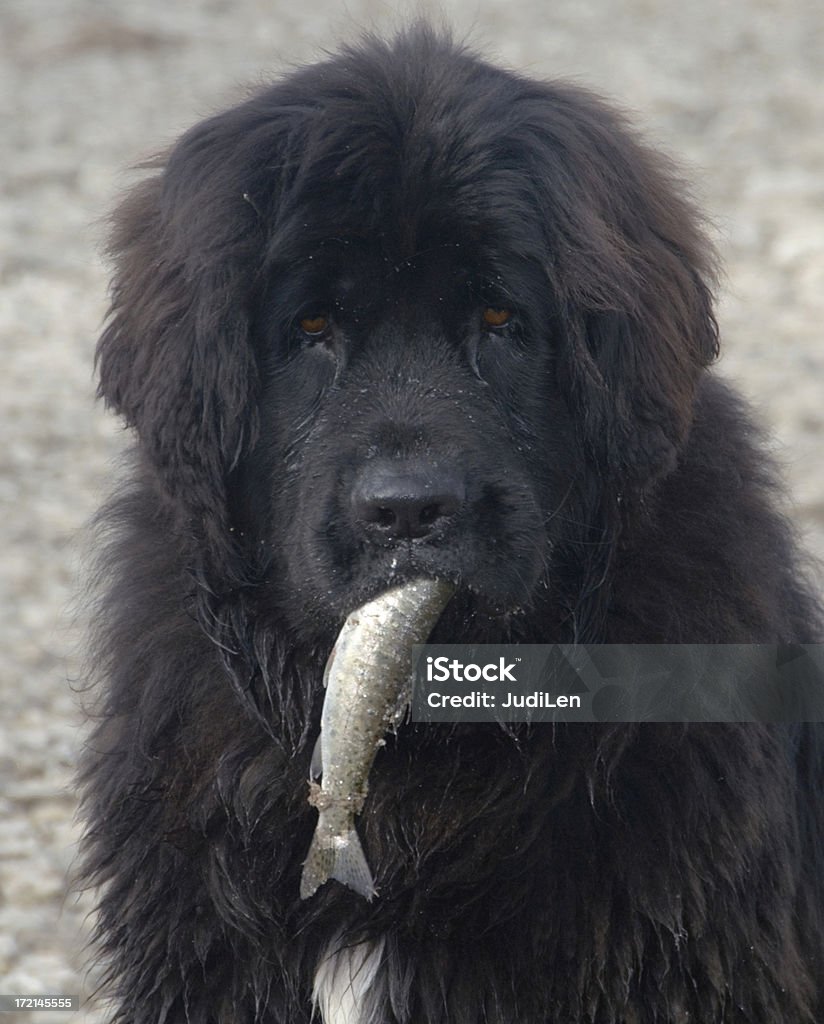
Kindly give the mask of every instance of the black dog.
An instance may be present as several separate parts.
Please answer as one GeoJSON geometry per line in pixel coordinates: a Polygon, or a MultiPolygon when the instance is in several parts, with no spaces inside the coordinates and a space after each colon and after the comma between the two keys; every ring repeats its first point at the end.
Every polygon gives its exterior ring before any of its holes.
{"type": "Polygon", "coordinates": [[[370,903],[333,881],[302,902],[298,882],[315,823],[306,784],[322,701],[322,670],[345,615],[395,582],[428,575],[458,584],[434,637],[449,642],[816,642],[821,614],[799,568],[791,530],[775,510],[776,483],[739,400],[706,370],[718,348],[711,302],[713,260],[692,209],[662,158],[646,149],[607,105],[571,85],[537,83],[492,67],[422,26],[388,44],[372,39],[298,72],[189,132],[119,210],[111,248],[117,265],[110,322],[99,345],[100,392],[137,433],[131,484],[103,511],[105,592],[94,651],[103,685],[102,715],[84,763],[87,879],[102,884],[98,937],[118,1022],[308,1023],[314,996],[326,1023],[379,1024],[800,1024],[824,1019],[822,733],[814,726],[403,726],[378,754],[359,827],[381,896],[370,903]]]}

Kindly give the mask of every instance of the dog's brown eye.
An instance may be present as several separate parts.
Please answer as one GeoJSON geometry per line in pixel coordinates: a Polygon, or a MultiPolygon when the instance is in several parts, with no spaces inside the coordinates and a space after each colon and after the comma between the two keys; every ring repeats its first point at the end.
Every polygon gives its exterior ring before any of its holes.
{"type": "Polygon", "coordinates": [[[309,336],[315,336],[323,334],[329,328],[329,321],[327,317],[323,316],[314,316],[310,317],[305,317],[300,320],[300,327],[303,332],[309,336]]]}
{"type": "Polygon", "coordinates": [[[511,310],[503,308],[486,307],[483,312],[483,319],[486,325],[490,327],[497,328],[503,327],[511,320],[512,316],[511,310]]]}

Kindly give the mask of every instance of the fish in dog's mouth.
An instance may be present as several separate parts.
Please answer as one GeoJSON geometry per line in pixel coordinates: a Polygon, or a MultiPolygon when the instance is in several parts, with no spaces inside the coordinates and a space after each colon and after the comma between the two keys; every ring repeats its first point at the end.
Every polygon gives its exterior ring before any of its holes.
{"type": "Polygon", "coordinates": [[[425,642],[456,588],[443,580],[417,579],[387,591],[352,612],[346,619],[330,655],[324,676],[325,694],[320,731],[312,763],[309,801],[320,813],[302,874],[300,894],[305,900],[332,877],[369,899],[376,895],[372,875],[355,828],[355,817],[360,813],[366,797],[369,773],[386,731],[397,722],[409,702],[414,664],[414,646],[425,642]]]}

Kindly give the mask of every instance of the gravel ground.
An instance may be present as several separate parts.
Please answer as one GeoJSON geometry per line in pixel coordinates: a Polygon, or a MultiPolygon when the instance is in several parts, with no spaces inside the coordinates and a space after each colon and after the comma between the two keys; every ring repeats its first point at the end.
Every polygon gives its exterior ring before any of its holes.
{"type": "MultiPolygon", "coordinates": [[[[89,993],[94,983],[81,970],[87,901],[66,896],[66,879],[77,841],[71,777],[80,744],[78,627],[69,610],[77,576],[79,531],[105,490],[123,434],[93,401],[92,354],[105,306],[106,272],[99,256],[103,217],[134,176],[125,169],[175,137],[193,121],[242,96],[246,87],[355,33],[359,25],[387,29],[403,20],[402,8],[373,0],[295,4],[280,0],[129,0],[0,0],[0,347],[4,369],[0,386],[0,507],[6,537],[0,560],[0,992],[89,993]]],[[[621,100],[653,140],[681,158],[713,222],[728,274],[719,308],[725,347],[720,372],[737,377],[775,433],[793,493],[793,513],[812,551],[824,557],[824,346],[824,7],[819,0],[587,0],[443,0],[440,11],[491,55],[538,75],[573,77],[621,100]]],[[[101,1021],[104,1011],[90,999],[77,1020],[101,1021]]],[[[27,1021],[61,1019],[36,1012],[27,1021]]]]}

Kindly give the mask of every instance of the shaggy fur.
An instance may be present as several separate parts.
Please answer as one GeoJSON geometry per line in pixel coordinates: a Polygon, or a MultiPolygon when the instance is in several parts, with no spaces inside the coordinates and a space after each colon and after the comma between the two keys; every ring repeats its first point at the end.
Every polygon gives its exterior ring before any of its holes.
{"type": "Polygon", "coordinates": [[[372,39],[294,74],[188,132],[117,211],[111,249],[116,266],[111,316],[99,347],[100,392],[136,433],[129,484],[101,513],[101,592],[94,658],[100,682],[100,717],[84,760],[86,880],[100,886],[98,943],[117,1020],[129,1024],[307,1024],[314,1001],[334,1020],[333,994],[358,1024],[802,1024],[824,1020],[822,786],[822,734],[817,726],[403,726],[380,752],[359,826],[381,896],[370,903],[332,881],[306,902],[298,898],[300,872],[316,820],[305,784],[322,702],[322,670],[344,615],[391,583],[426,574],[459,584],[433,638],[451,642],[817,642],[821,615],[801,572],[770,469],[741,402],[707,370],[718,349],[711,302],[713,260],[694,211],[672,171],[606,104],[570,84],[533,82],[495,67],[421,26],[388,43],[372,39]],[[386,500],[423,494],[432,505],[386,518],[386,500]],[[338,968],[368,973],[343,993],[338,968]],[[508,323],[488,324],[486,310],[510,311],[508,323]]]}

